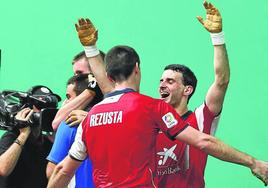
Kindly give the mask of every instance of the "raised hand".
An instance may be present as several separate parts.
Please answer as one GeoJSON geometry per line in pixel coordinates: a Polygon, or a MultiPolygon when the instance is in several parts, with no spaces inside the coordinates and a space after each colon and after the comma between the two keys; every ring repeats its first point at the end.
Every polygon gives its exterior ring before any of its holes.
{"type": "Polygon", "coordinates": [[[206,11],[206,18],[204,21],[203,18],[201,16],[197,16],[198,21],[203,25],[205,29],[211,33],[220,33],[222,30],[222,18],[218,9],[211,4],[206,1],[205,0],[203,4],[206,11]]]}
{"type": "Polygon", "coordinates": [[[98,32],[95,28],[91,21],[87,18],[81,18],[77,21],[79,22],[75,24],[76,30],[78,34],[78,36],[82,45],[85,46],[91,46],[95,45],[98,37],[98,32]]]}

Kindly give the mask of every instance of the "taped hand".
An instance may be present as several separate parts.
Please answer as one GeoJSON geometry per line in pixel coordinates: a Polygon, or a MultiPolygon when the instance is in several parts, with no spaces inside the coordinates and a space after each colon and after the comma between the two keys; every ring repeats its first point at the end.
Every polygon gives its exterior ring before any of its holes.
{"type": "Polygon", "coordinates": [[[87,18],[81,18],[77,21],[79,22],[75,24],[76,30],[78,34],[78,36],[82,45],[85,46],[91,46],[95,45],[98,37],[98,32],[95,28],[91,21],[87,18]]]}
{"type": "Polygon", "coordinates": [[[212,5],[212,4],[205,1],[204,1],[203,5],[206,10],[206,20],[202,20],[204,19],[200,16],[197,16],[198,21],[205,27],[205,29],[211,33],[220,33],[222,30],[222,18],[218,9],[212,5]]]}

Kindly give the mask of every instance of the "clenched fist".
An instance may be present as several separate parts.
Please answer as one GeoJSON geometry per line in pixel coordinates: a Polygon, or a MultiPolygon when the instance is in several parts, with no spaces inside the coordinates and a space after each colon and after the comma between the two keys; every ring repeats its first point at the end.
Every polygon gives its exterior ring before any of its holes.
{"type": "Polygon", "coordinates": [[[79,22],[75,24],[76,30],[78,34],[78,36],[82,45],[85,46],[91,46],[95,45],[98,37],[98,32],[95,28],[91,21],[87,18],[82,18],[77,21],[79,22]]]}
{"type": "Polygon", "coordinates": [[[205,1],[203,4],[206,10],[206,20],[202,20],[204,19],[200,16],[197,16],[197,18],[201,24],[205,27],[205,29],[211,33],[220,33],[222,30],[222,18],[218,9],[212,5],[212,4],[205,1]]]}

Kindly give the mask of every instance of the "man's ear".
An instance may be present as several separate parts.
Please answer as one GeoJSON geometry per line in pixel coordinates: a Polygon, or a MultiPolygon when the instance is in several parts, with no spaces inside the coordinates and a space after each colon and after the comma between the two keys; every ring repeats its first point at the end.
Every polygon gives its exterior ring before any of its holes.
{"type": "Polygon", "coordinates": [[[184,91],[184,95],[188,95],[187,96],[191,95],[193,91],[193,87],[191,85],[187,85],[186,87],[185,85],[184,91]]]}
{"type": "Polygon", "coordinates": [[[109,80],[110,82],[114,83],[114,80],[109,76],[108,75],[106,71],[106,76],[109,80]]]}
{"type": "Polygon", "coordinates": [[[134,70],[136,74],[139,73],[140,73],[140,68],[138,63],[136,63],[135,66],[134,70]]]}

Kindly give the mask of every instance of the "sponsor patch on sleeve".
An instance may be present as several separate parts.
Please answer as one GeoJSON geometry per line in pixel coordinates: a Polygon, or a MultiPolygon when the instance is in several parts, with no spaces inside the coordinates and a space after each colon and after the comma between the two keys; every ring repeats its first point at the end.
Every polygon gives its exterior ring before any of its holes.
{"type": "Polygon", "coordinates": [[[171,112],[169,112],[163,116],[162,119],[166,125],[168,127],[166,128],[171,128],[177,124],[178,122],[175,118],[171,112]]]}

